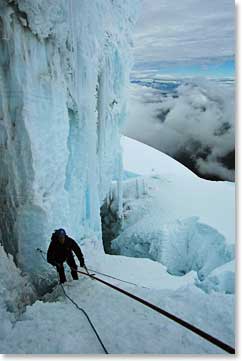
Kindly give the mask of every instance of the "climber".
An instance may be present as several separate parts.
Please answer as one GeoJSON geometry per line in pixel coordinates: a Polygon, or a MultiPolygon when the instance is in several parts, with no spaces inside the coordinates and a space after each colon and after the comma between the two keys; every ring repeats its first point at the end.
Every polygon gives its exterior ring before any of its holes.
{"type": "Polygon", "coordinates": [[[77,243],[71,238],[67,235],[64,229],[55,230],[55,231],[52,235],[50,244],[48,249],[47,256],[47,261],[54,266],[56,266],[58,273],[59,273],[60,283],[66,282],[66,279],[63,262],[64,264],[65,260],[71,269],[71,275],[74,280],[78,280],[77,266],[73,254],[73,250],[80,263],[80,267],[84,267],[85,264],[83,255],[81,250],[77,243]]]}

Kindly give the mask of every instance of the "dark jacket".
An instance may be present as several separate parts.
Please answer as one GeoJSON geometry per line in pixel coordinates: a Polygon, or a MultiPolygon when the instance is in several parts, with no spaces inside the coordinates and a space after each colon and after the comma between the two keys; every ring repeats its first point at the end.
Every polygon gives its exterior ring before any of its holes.
{"type": "Polygon", "coordinates": [[[84,264],[84,258],[81,250],[77,243],[71,238],[70,237],[66,235],[65,238],[64,244],[61,244],[58,239],[57,233],[53,233],[51,238],[51,242],[48,249],[47,254],[47,262],[55,266],[58,264],[61,264],[65,262],[69,257],[73,257],[72,251],[73,253],[73,250],[75,254],[79,260],[81,266],[85,265],[84,264]]]}

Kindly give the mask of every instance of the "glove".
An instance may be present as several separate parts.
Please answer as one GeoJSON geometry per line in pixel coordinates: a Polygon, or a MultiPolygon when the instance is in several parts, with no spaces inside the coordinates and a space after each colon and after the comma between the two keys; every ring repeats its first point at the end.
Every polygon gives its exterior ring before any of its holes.
{"type": "Polygon", "coordinates": [[[80,259],[80,267],[84,267],[85,263],[83,258],[81,261],[80,259]]]}

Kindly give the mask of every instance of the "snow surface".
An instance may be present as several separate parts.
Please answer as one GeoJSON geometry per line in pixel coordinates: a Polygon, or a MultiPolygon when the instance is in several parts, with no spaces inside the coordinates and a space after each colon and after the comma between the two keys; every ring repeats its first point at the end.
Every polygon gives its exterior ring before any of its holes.
{"type": "MultiPolygon", "coordinates": [[[[165,265],[146,258],[136,258],[117,255],[106,255],[98,251],[90,239],[83,243],[83,250],[88,267],[137,284],[133,286],[101,275],[99,277],[119,286],[173,313],[234,347],[234,297],[231,280],[234,273],[234,262],[226,263],[209,273],[203,281],[199,280],[194,270],[180,276],[169,274],[165,265]]],[[[82,276],[79,281],[70,281],[65,286],[66,291],[79,305],[85,309],[98,331],[110,354],[219,354],[224,352],[196,335],[149,309],[105,286],[82,276]]],[[[31,305],[22,314],[8,313],[2,304],[2,327],[0,351],[4,353],[55,353],[93,354],[104,353],[84,316],[73,304],[64,297],[60,286],[56,286],[53,291],[31,305]]],[[[135,178],[127,181],[128,189],[124,184],[124,199],[126,203],[128,193],[134,207],[128,218],[124,218],[124,228],[129,229],[126,223],[129,219],[130,225],[135,224],[135,219],[141,219],[147,211],[147,206],[154,210],[154,184],[158,203],[160,190],[171,183],[173,168],[175,174],[172,187],[184,186],[179,180],[190,181],[190,187],[195,186],[200,179],[170,158],[161,154],[158,166],[162,168],[162,158],[168,170],[171,178],[164,180],[165,171],[161,172],[161,176],[145,177],[145,194],[142,194],[144,188],[139,187],[143,176],[139,176],[138,191],[135,178]]],[[[133,153],[125,152],[132,147],[141,158],[147,151],[152,155],[152,150],[130,139],[123,139],[124,162],[129,170],[134,173],[138,172],[133,153]],[[127,155],[132,154],[132,160],[128,162],[127,155]]],[[[12,263],[11,276],[16,279],[16,290],[20,292],[21,279],[19,279],[19,272],[12,263]]],[[[215,231],[211,225],[207,225],[212,235],[215,231]]],[[[166,209],[170,210],[166,197],[166,209]]],[[[161,223],[164,215],[160,212],[161,223]]],[[[142,237],[143,233],[142,227],[139,231],[142,237]]],[[[5,266],[1,272],[5,276],[5,266]]],[[[225,191],[219,193],[222,198],[225,191]]],[[[201,209],[205,214],[205,205],[201,209]]],[[[128,210],[124,208],[124,217],[128,210]]],[[[145,171],[150,168],[145,164],[145,171]]],[[[155,150],[154,156],[159,157],[155,150]]],[[[190,207],[190,213],[195,208],[190,207]]],[[[207,182],[208,188],[211,182],[207,182]]]]}
{"type": "MultiPolygon", "coordinates": [[[[116,354],[140,354],[211,353],[222,353],[224,352],[195,335],[140,304],[98,283],[83,276],[79,281],[68,282],[65,286],[66,291],[88,314],[98,331],[109,353],[116,354]]],[[[13,314],[7,314],[2,324],[1,343],[1,353],[28,353],[41,354],[52,353],[56,354],[69,353],[93,354],[104,353],[84,315],[64,297],[61,289],[58,285],[52,293],[45,296],[43,301],[36,301],[32,306],[28,306],[25,312],[16,319],[13,314]]],[[[233,296],[220,293],[208,294],[188,282],[180,283],[179,287],[170,290],[163,288],[163,279],[166,283],[166,277],[160,264],[147,260],[134,259],[118,256],[104,256],[98,261],[105,266],[101,270],[124,277],[130,281],[135,280],[138,285],[137,287],[122,284],[122,287],[135,294],[146,299],[183,318],[233,346],[234,341],[233,334],[233,296]],[[160,273],[160,289],[153,288],[155,282],[155,271],[160,273]],[[141,287],[143,281],[149,289],[141,287]]],[[[120,282],[111,279],[111,283],[121,286],[120,282]]],[[[167,288],[171,282],[172,275],[166,284],[167,288]]],[[[13,271],[12,276],[16,276],[13,271]]]]}
{"type": "MultiPolygon", "coordinates": [[[[78,304],[86,310],[96,326],[109,353],[118,354],[200,353],[223,353],[218,348],[213,346],[168,320],[132,300],[90,280],[84,279],[75,284],[66,285],[65,289],[72,298],[78,301],[78,304]]],[[[38,301],[32,306],[28,308],[26,312],[9,333],[8,337],[1,347],[1,352],[28,353],[92,353],[104,353],[94,334],[82,313],[75,308],[68,300],[64,299],[60,288],[55,290],[56,296],[55,302],[45,303],[38,301]]],[[[233,344],[231,317],[225,306],[232,308],[232,297],[219,294],[209,296],[199,289],[186,287],[178,292],[149,291],[132,289],[128,289],[168,310],[176,310],[176,314],[192,322],[196,321],[196,325],[233,344]],[[221,327],[222,323],[228,327],[221,327]],[[196,298],[196,305],[193,304],[196,298]]]]}
{"type": "MultiPolygon", "coordinates": [[[[234,243],[235,239],[235,186],[233,182],[216,181],[208,181],[198,177],[192,172],[178,162],[167,155],[151,147],[147,146],[140,142],[131,139],[127,137],[122,137],[124,165],[124,169],[143,176],[152,175],[152,177],[146,180],[145,183],[150,182],[152,200],[145,198],[140,200],[140,203],[145,202],[153,202],[153,212],[157,208],[158,213],[162,209],[161,219],[164,223],[168,221],[180,218],[199,217],[199,221],[208,225],[214,228],[226,238],[226,242],[230,243],[234,243]]],[[[129,195],[129,191],[127,191],[127,198],[129,195]]]]}

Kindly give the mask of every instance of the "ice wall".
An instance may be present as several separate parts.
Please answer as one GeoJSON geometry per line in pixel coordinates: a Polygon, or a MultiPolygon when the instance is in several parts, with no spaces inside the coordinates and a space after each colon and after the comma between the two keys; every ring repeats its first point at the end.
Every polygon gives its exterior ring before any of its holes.
{"type": "MultiPolygon", "coordinates": [[[[120,149],[120,128],[126,115],[126,90],[131,62],[131,34],[135,19],[138,0],[11,0],[2,0],[0,4],[0,184],[0,225],[2,242],[6,250],[15,256],[15,260],[24,270],[34,272],[39,266],[35,251],[35,247],[47,248],[52,230],[58,227],[64,227],[70,235],[78,240],[91,231],[100,238],[101,229],[100,220],[100,207],[108,191],[113,178],[120,179],[122,164],[120,149]]],[[[96,248],[102,249],[101,240],[95,243],[96,248]]]]}

